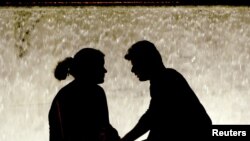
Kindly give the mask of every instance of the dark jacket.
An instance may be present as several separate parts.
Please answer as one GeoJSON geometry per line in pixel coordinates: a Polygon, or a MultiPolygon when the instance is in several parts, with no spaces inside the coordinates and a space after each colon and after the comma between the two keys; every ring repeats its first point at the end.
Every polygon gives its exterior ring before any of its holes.
{"type": "Polygon", "coordinates": [[[189,85],[182,75],[173,69],[166,69],[161,72],[155,75],[155,77],[150,80],[150,91],[151,99],[149,107],[145,114],[141,117],[138,123],[135,127],[131,132],[127,134],[127,140],[133,140],[136,138],[149,131],[147,141],[162,141],[169,137],[174,138],[192,137],[193,138],[197,136],[209,136],[209,130],[212,122],[206,111],[189,85]]]}

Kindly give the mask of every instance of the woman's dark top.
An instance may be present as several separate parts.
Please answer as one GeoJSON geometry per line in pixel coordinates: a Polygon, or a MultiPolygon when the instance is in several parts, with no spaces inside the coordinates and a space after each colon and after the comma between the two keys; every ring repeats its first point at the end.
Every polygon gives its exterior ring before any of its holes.
{"type": "Polygon", "coordinates": [[[59,91],[52,103],[51,108],[49,112],[50,139],[50,141],[100,141],[100,135],[103,130],[107,128],[112,128],[109,121],[108,110],[105,92],[99,85],[95,84],[85,84],[81,82],[73,81],[59,91]]]}

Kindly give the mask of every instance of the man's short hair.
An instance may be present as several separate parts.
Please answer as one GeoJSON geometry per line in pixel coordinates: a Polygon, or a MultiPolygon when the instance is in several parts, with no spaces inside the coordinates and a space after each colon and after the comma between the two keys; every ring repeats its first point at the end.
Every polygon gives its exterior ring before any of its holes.
{"type": "Polygon", "coordinates": [[[125,59],[130,60],[143,60],[149,63],[151,62],[154,63],[162,63],[162,59],[160,54],[154,44],[146,40],[142,40],[137,42],[130,47],[126,55],[125,54],[125,59]]]}

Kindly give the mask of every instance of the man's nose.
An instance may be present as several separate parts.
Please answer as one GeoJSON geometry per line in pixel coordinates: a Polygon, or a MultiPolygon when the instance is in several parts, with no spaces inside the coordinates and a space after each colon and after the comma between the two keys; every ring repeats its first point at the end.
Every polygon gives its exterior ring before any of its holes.
{"type": "Polygon", "coordinates": [[[131,68],[131,72],[135,73],[133,72],[135,72],[135,68],[134,66],[131,68]]]}

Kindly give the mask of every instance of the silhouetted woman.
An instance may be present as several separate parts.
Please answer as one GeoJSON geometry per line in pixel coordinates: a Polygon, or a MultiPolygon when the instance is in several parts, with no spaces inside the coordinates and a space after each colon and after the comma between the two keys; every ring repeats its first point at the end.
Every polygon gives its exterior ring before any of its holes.
{"type": "Polygon", "coordinates": [[[84,48],[77,53],[73,58],[69,57],[58,63],[54,73],[55,77],[59,80],[64,80],[68,75],[72,75],[74,78],[74,80],[61,89],[57,94],[54,99],[51,106],[49,113],[50,141],[105,141],[118,140],[119,138],[117,131],[112,127],[109,121],[108,109],[107,105],[106,96],[103,88],[98,85],[104,82],[104,77],[106,72],[107,72],[104,66],[104,54],[100,51],[95,49],[89,48],[84,48]]]}

